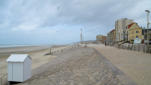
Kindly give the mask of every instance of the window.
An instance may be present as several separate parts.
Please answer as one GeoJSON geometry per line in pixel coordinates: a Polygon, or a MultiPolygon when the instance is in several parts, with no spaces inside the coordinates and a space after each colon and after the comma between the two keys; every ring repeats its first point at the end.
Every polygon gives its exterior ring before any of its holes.
{"type": "Polygon", "coordinates": [[[139,31],[136,31],[136,33],[139,33],[139,31]]]}

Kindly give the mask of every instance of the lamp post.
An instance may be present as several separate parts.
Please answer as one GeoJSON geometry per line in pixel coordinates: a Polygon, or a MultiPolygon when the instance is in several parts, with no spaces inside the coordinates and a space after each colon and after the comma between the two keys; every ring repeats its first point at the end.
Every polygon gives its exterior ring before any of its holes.
{"type": "Polygon", "coordinates": [[[149,20],[149,15],[150,11],[149,10],[145,10],[145,11],[147,14],[147,31],[146,35],[147,39],[147,43],[149,46],[149,31],[148,33],[149,29],[149,23],[150,25],[149,20]]]}
{"type": "Polygon", "coordinates": [[[81,44],[83,41],[83,39],[82,28],[79,30],[81,31],[80,36],[81,44]]]}

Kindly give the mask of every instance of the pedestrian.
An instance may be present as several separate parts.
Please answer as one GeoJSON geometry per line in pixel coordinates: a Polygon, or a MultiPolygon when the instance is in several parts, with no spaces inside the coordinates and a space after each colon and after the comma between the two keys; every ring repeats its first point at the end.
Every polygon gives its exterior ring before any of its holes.
{"type": "Polygon", "coordinates": [[[105,42],[105,47],[106,45],[106,40],[105,42]]]}

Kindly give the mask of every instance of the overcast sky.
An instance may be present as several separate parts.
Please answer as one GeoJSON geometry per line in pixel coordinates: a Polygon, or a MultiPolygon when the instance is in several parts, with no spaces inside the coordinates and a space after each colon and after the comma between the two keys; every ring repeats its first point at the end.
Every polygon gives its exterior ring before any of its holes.
{"type": "Polygon", "coordinates": [[[146,14],[144,10],[148,9],[151,10],[151,0],[0,0],[0,44],[61,44],[73,42],[76,42],[80,40],[80,31],[81,27],[83,29],[84,37],[85,40],[94,40],[96,35],[98,34],[102,34],[106,35],[107,31],[108,32],[115,27],[114,26],[115,20],[122,18],[127,18],[132,19],[136,22],[141,26],[145,26],[146,22],[146,14]]]}

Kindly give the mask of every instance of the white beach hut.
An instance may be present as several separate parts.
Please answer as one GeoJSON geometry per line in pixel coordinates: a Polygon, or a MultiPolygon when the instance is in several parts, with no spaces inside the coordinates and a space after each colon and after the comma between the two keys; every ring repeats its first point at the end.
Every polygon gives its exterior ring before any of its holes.
{"type": "Polygon", "coordinates": [[[8,81],[23,82],[31,77],[31,68],[32,62],[31,57],[27,54],[11,54],[7,60],[8,64],[8,81]]]}

